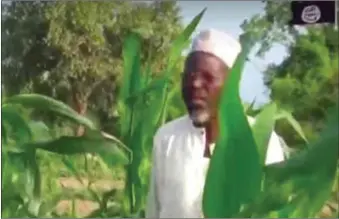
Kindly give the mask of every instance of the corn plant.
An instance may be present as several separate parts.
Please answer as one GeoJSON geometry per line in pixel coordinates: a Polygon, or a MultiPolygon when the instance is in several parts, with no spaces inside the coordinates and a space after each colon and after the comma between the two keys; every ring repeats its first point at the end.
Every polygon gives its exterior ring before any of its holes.
{"type": "MultiPolygon", "coordinates": [[[[119,122],[121,130],[120,137],[133,153],[132,163],[126,167],[127,178],[126,179],[126,189],[127,205],[126,215],[121,216],[129,216],[140,213],[143,208],[148,187],[148,181],[150,169],[150,158],[153,143],[152,142],[156,130],[166,119],[167,106],[169,98],[169,83],[172,71],[180,57],[183,50],[189,42],[190,37],[198,24],[203,15],[205,10],[198,14],[173,43],[169,53],[167,65],[164,69],[160,77],[153,79],[151,76],[151,69],[147,66],[145,71],[141,73],[140,54],[140,38],[135,34],[131,34],[125,41],[123,49],[124,67],[124,77],[122,87],[120,91],[119,102],[120,121],[119,122]]],[[[150,66],[151,62],[145,64],[150,66]]]]}
{"type": "Polygon", "coordinates": [[[301,128],[287,112],[279,112],[275,103],[268,104],[256,117],[256,121],[251,130],[245,115],[244,110],[241,104],[239,94],[239,84],[243,67],[251,44],[250,39],[243,35],[242,40],[243,51],[239,56],[232,70],[224,88],[219,113],[219,123],[220,133],[207,175],[203,199],[203,211],[205,217],[221,218],[270,217],[300,218],[315,217],[330,195],[336,172],[338,156],[338,107],[330,114],[329,123],[317,142],[306,143],[308,147],[302,152],[281,163],[264,166],[268,142],[276,120],[283,117],[291,121],[294,128],[303,136],[301,128]],[[237,128],[230,128],[236,124],[237,128]]]}
{"type": "MultiPolygon", "coordinates": [[[[39,162],[36,157],[38,150],[50,152],[62,155],[97,153],[108,165],[123,164],[127,164],[130,160],[129,152],[124,145],[119,140],[112,136],[108,138],[103,137],[100,131],[91,121],[75,112],[75,111],[63,103],[48,97],[36,94],[20,94],[7,99],[1,104],[2,118],[1,122],[2,128],[2,172],[3,176],[2,185],[2,217],[10,216],[21,217],[53,217],[52,211],[59,200],[47,200],[41,193],[41,181],[43,176],[40,172],[39,162]],[[56,115],[73,122],[85,126],[87,130],[85,135],[80,137],[70,136],[63,136],[56,138],[48,137],[48,128],[42,122],[38,123],[29,120],[29,115],[24,112],[37,109],[51,112],[56,115]]],[[[72,170],[72,163],[65,160],[65,164],[72,170]]]]}

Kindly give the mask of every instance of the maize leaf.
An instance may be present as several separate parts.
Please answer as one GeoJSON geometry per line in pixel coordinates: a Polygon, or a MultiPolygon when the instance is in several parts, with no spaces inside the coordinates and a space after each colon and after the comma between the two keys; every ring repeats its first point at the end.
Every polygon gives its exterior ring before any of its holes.
{"type": "Polygon", "coordinates": [[[96,153],[100,155],[104,161],[111,165],[113,165],[117,163],[122,164],[129,164],[129,159],[125,152],[120,149],[117,145],[119,143],[109,140],[102,138],[96,138],[85,136],[78,137],[68,136],[63,136],[57,139],[49,141],[41,142],[28,143],[24,145],[25,148],[30,149],[34,148],[37,149],[42,149],[51,152],[63,155],[68,155],[88,153],[96,153]]]}
{"type": "Polygon", "coordinates": [[[275,119],[274,117],[276,113],[277,109],[277,107],[275,103],[274,103],[267,105],[257,116],[254,124],[252,127],[253,133],[259,153],[261,166],[262,165],[263,167],[265,164],[267,150],[272,131],[273,131],[275,123],[275,119]]]}
{"type": "Polygon", "coordinates": [[[169,57],[167,69],[167,73],[169,74],[172,69],[175,65],[178,60],[181,56],[183,50],[186,46],[192,34],[196,29],[196,28],[204,14],[206,10],[206,8],[204,8],[198,15],[193,18],[193,19],[179,36],[173,43],[171,49],[169,53],[169,57]]]}
{"type": "MultiPolygon", "coordinates": [[[[169,53],[169,59],[168,64],[164,72],[164,76],[162,77],[168,78],[172,72],[175,65],[180,57],[181,57],[183,49],[186,47],[192,34],[195,30],[204,14],[206,10],[206,8],[204,8],[200,13],[193,18],[193,19],[179,36],[175,41],[174,39],[173,45],[169,53]]],[[[163,104],[160,111],[159,120],[158,122],[161,124],[165,122],[167,111],[167,107],[169,95],[167,89],[169,84],[165,84],[163,88],[162,94],[163,104]]]]}
{"type": "Polygon", "coordinates": [[[140,61],[140,53],[141,47],[140,38],[137,34],[133,33],[132,33],[125,39],[123,47],[124,72],[123,82],[122,85],[121,89],[119,93],[119,99],[124,101],[132,94],[137,92],[141,88],[140,61]]]}
{"type": "Polygon", "coordinates": [[[121,131],[121,136],[123,137],[124,141],[133,153],[133,159],[130,165],[127,167],[126,192],[129,199],[130,211],[134,212],[135,193],[133,188],[138,178],[135,173],[139,167],[136,166],[137,162],[134,157],[139,157],[141,149],[141,145],[133,138],[135,127],[138,120],[138,115],[140,115],[140,111],[137,110],[139,105],[138,99],[131,98],[134,95],[140,91],[142,87],[141,74],[140,51],[141,47],[140,38],[138,35],[133,33],[134,34],[130,34],[124,42],[123,49],[124,71],[124,78],[122,86],[119,95],[119,100],[124,106],[124,111],[120,119],[121,131]],[[127,101],[129,97],[129,101],[127,101]]]}
{"type": "Polygon", "coordinates": [[[256,145],[239,97],[239,84],[243,67],[250,48],[249,45],[245,45],[242,52],[237,59],[235,65],[232,69],[226,82],[223,91],[219,108],[219,135],[214,153],[211,159],[204,190],[203,201],[203,212],[205,217],[210,218],[229,218],[239,213],[240,207],[255,198],[260,191],[261,181],[261,169],[260,160],[256,145]]]}
{"type": "Polygon", "coordinates": [[[244,208],[237,214],[235,218],[257,218],[264,217],[262,218],[268,217],[273,215],[280,215],[276,211],[284,207],[288,202],[289,195],[291,192],[291,184],[285,184],[282,186],[275,184],[271,185],[268,190],[264,192],[263,191],[258,195],[254,201],[244,206],[244,208]]]}
{"type": "Polygon", "coordinates": [[[136,118],[138,112],[135,107],[137,100],[134,98],[127,102],[128,98],[129,98],[134,94],[139,92],[142,87],[141,74],[140,51],[141,47],[140,39],[139,35],[133,33],[128,36],[124,42],[123,49],[124,71],[123,83],[121,89],[119,93],[119,102],[121,102],[125,105],[124,110],[120,119],[121,134],[126,142],[125,142],[130,148],[129,140],[133,132],[136,118]]]}
{"type": "Polygon", "coordinates": [[[9,149],[9,147],[13,146],[12,149],[17,150],[21,150],[18,146],[18,144],[21,144],[28,141],[32,140],[33,136],[33,134],[26,119],[22,115],[22,114],[17,108],[12,105],[4,105],[1,107],[2,111],[2,125],[6,127],[8,127],[6,135],[7,141],[11,137],[13,137],[13,139],[17,144],[13,145],[8,142],[8,143],[4,145],[4,149],[9,149]]]}
{"type": "Polygon", "coordinates": [[[94,124],[88,119],[80,115],[70,107],[62,102],[46,96],[38,94],[21,94],[14,96],[7,99],[5,103],[8,104],[19,104],[30,108],[37,109],[54,112],[56,115],[64,117],[76,123],[83,125],[88,128],[90,129],[94,129],[96,128],[94,124]]]}
{"type": "Polygon", "coordinates": [[[30,121],[28,124],[31,130],[32,130],[33,136],[33,140],[36,141],[38,140],[41,141],[51,140],[51,135],[49,131],[49,129],[43,122],[39,121],[30,121]]]}
{"type": "Polygon", "coordinates": [[[26,194],[27,194],[29,198],[29,202],[27,207],[29,213],[35,216],[38,216],[39,211],[41,203],[41,176],[39,167],[37,163],[36,156],[36,150],[32,148],[23,154],[25,166],[25,186],[26,194]]]}
{"type": "MultiPolygon", "coordinates": [[[[129,197],[131,214],[139,211],[143,204],[143,193],[140,172],[140,165],[145,157],[144,152],[152,145],[151,140],[159,124],[165,118],[166,108],[167,94],[167,83],[169,80],[169,74],[172,68],[176,64],[175,62],[181,55],[182,49],[183,49],[200,20],[204,11],[197,16],[196,16],[180,36],[175,41],[171,50],[168,65],[164,72],[163,76],[152,82],[145,88],[141,90],[136,88],[130,88],[129,91],[132,91],[125,97],[133,97],[137,93],[141,94],[141,100],[143,100],[144,94],[147,92],[149,96],[155,95],[158,98],[154,98],[151,102],[151,106],[150,110],[143,101],[132,100],[139,103],[132,106],[129,110],[133,111],[138,110],[139,114],[137,117],[131,113],[132,115],[127,123],[129,126],[128,144],[133,152],[133,159],[132,164],[128,167],[126,184],[129,197]],[[155,86],[158,84],[163,86],[155,86]]],[[[132,61],[138,47],[136,46],[132,47],[130,42],[130,45],[126,44],[126,50],[130,50],[124,58],[124,62],[126,59],[126,65],[133,65],[134,62],[132,61]]],[[[135,46],[137,39],[132,37],[135,46]]],[[[129,70],[130,68],[125,67],[125,70],[129,70]]],[[[129,86],[140,86],[135,84],[129,86]]],[[[127,86],[123,89],[127,89],[127,86]]]]}
{"type": "Polygon", "coordinates": [[[300,125],[293,116],[290,112],[283,110],[278,110],[280,111],[276,116],[276,120],[281,119],[286,119],[292,127],[306,143],[308,142],[306,137],[300,125]]]}
{"type": "MultiPolygon", "coordinates": [[[[179,36],[175,41],[174,39],[173,45],[170,51],[169,50],[169,55],[168,66],[167,64],[165,71],[164,69],[163,77],[168,78],[172,72],[175,65],[180,57],[181,57],[183,49],[186,47],[192,34],[195,30],[204,14],[206,10],[206,8],[204,8],[198,15],[193,18],[193,19],[179,36]]],[[[163,122],[165,119],[167,110],[168,96],[167,87],[168,89],[168,84],[164,84],[166,85],[163,88],[162,95],[161,99],[163,99],[163,105],[161,110],[161,114],[159,120],[159,122],[163,122]]]]}
{"type": "Polygon", "coordinates": [[[292,157],[290,159],[278,164],[273,164],[266,167],[266,175],[269,180],[281,186],[288,183],[293,185],[292,195],[294,196],[293,200],[287,205],[288,211],[284,208],[284,215],[291,217],[314,217],[320,210],[323,205],[330,196],[332,187],[334,183],[338,157],[338,124],[337,126],[338,117],[337,113],[338,109],[336,109],[329,118],[327,128],[322,131],[318,140],[314,143],[310,144],[308,148],[292,157]]]}
{"type": "Polygon", "coordinates": [[[135,101],[137,98],[148,94],[156,89],[164,87],[164,85],[170,81],[170,79],[169,78],[165,78],[161,77],[161,78],[154,79],[152,82],[141,90],[136,92],[136,93],[131,94],[127,99],[127,101],[135,101]]]}

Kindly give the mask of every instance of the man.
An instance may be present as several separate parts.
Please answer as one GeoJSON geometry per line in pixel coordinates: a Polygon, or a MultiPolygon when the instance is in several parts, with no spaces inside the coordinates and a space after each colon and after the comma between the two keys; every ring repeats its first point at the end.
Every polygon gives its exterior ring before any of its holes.
{"type": "MultiPolygon", "coordinates": [[[[210,156],[213,151],[218,132],[217,114],[218,106],[223,84],[229,73],[237,57],[241,50],[241,46],[238,41],[224,33],[216,30],[207,30],[202,32],[194,39],[191,50],[186,60],[183,74],[182,85],[182,95],[188,111],[188,115],[175,120],[166,124],[158,130],[154,138],[153,159],[153,166],[146,212],[146,218],[198,218],[202,217],[202,197],[205,179],[210,156]]],[[[283,151],[277,136],[273,131],[269,144],[266,163],[280,162],[284,159],[283,151]]],[[[249,123],[253,125],[254,119],[249,117],[249,123]]]]}

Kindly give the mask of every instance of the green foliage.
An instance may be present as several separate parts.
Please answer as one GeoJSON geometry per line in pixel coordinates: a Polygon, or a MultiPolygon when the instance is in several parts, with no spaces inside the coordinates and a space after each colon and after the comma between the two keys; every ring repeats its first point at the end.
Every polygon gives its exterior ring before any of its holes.
{"type": "MultiPolygon", "coordinates": [[[[310,143],[307,150],[297,154],[286,162],[278,164],[274,164],[267,167],[266,174],[269,181],[279,185],[268,185],[275,187],[275,190],[279,191],[279,188],[289,187],[290,191],[290,198],[284,205],[277,209],[280,217],[287,217],[300,218],[315,217],[321,209],[330,196],[336,176],[336,171],[339,151],[338,142],[338,107],[333,107],[327,115],[327,124],[321,133],[319,138],[317,141],[310,143]]],[[[283,190],[279,193],[286,192],[286,191],[283,190]]]]}
{"type": "Polygon", "coordinates": [[[125,38],[130,32],[137,32],[141,38],[142,49],[139,57],[144,64],[148,60],[153,75],[158,74],[167,60],[167,50],[171,47],[170,43],[181,32],[182,28],[177,3],[169,1],[157,3],[121,1],[107,2],[98,2],[78,1],[76,2],[17,2],[3,5],[2,26],[4,31],[2,45],[2,68],[5,73],[3,78],[5,90],[8,96],[22,92],[31,92],[43,94],[53,97],[69,104],[81,115],[85,115],[88,110],[97,114],[100,120],[107,126],[107,120],[112,123],[116,118],[117,91],[120,86],[123,72],[122,45],[125,38]]]}
{"type": "Polygon", "coordinates": [[[257,51],[257,55],[263,57],[265,53],[271,49],[273,45],[277,43],[288,46],[292,43],[294,38],[298,33],[298,29],[293,26],[289,26],[288,23],[291,18],[290,2],[286,1],[276,2],[278,1],[264,0],[264,13],[257,14],[249,19],[245,19],[241,26],[245,33],[250,34],[259,45],[259,50],[257,51]]]}
{"type": "Polygon", "coordinates": [[[42,196],[41,189],[42,176],[37,156],[38,149],[53,152],[59,154],[73,154],[98,153],[109,165],[129,162],[129,158],[121,146],[125,147],[120,141],[104,138],[98,130],[93,128],[95,126],[89,120],[74,113],[72,109],[63,103],[41,95],[30,94],[28,95],[18,95],[8,99],[1,107],[4,115],[1,122],[6,131],[5,136],[2,132],[2,143],[3,141],[2,156],[3,161],[2,172],[4,175],[4,179],[2,183],[2,200],[7,204],[3,206],[2,213],[6,215],[20,217],[28,215],[31,217],[45,217],[49,216],[51,212],[44,212],[42,205],[56,205],[56,202],[47,203],[42,196]],[[46,110],[50,110],[57,115],[65,117],[77,123],[87,125],[88,128],[95,129],[87,135],[82,137],[70,137],[65,136],[55,139],[43,140],[43,138],[37,139],[36,136],[39,131],[45,135],[48,134],[48,128],[41,123],[28,123],[28,116],[22,116],[17,105],[21,105],[32,108],[38,108],[46,110]]]}
{"type": "MultiPolygon", "coordinates": [[[[250,19],[245,21],[242,27],[246,33],[256,37],[259,48],[258,55],[264,55],[266,51],[277,43],[285,46],[289,54],[280,65],[272,64],[264,71],[265,83],[271,91],[271,99],[278,104],[279,108],[277,125],[276,130],[284,139],[290,148],[300,149],[305,146],[304,142],[307,141],[312,143],[321,137],[320,132],[325,126],[325,119],[328,109],[338,104],[338,31],[334,26],[329,24],[317,25],[310,25],[302,27],[290,26],[287,25],[290,18],[290,2],[284,2],[264,1],[265,9],[263,13],[254,16],[250,19]],[[283,120],[279,119],[287,112],[293,115],[300,125],[295,122],[291,123],[292,117],[288,116],[283,120]],[[289,126],[293,124],[294,130],[289,126]]],[[[338,205],[336,199],[338,188],[333,191],[332,201],[333,205],[338,205]]],[[[328,212],[321,215],[331,216],[328,212]]]]}
{"type": "Polygon", "coordinates": [[[323,126],[326,110],[337,102],[338,96],[338,32],[333,25],[318,25],[303,27],[287,26],[290,19],[290,2],[284,2],[264,1],[265,7],[264,13],[253,16],[249,21],[245,21],[242,27],[246,33],[252,35],[260,46],[259,52],[262,56],[271,47],[277,43],[289,42],[285,45],[288,52],[288,55],[281,64],[277,65],[271,64],[264,73],[266,84],[271,91],[271,99],[275,101],[282,109],[292,113],[299,122],[306,136],[302,137],[289,128],[289,124],[284,121],[278,121],[277,126],[277,132],[283,136],[289,146],[296,147],[303,144],[304,139],[316,139],[320,130],[323,126]]]}
{"type": "Polygon", "coordinates": [[[275,116],[277,111],[277,107],[275,103],[272,103],[264,108],[261,112],[257,115],[256,120],[253,126],[253,136],[254,136],[257,147],[260,157],[260,163],[263,167],[265,165],[266,155],[268,147],[269,139],[273,130],[274,130],[275,124],[275,116]]]}
{"type": "Polygon", "coordinates": [[[311,142],[306,150],[285,161],[267,166],[263,175],[264,168],[268,141],[276,119],[277,109],[274,103],[266,106],[257,116],[257,120],[251,131],[239,98],[239,84],[242,68],[247,55],[246,44],[243,44],[245,49],[238,58],[224,89],[221,101],[219,122],[220,128],[220,135],[210,165],[207,176],[203,200],[204,217],[222,218],[263,217],[284,217],[288,218],[315,217],[329,197],[335,180],[339,148],[338,144],[337,107],[331,111],[328,124],[321,134],[318,141],[311,142]],[[233,124],[237,124],[237,129],[232,128],[233,124]]]}
{"type": "Polygon", "coordinates": [[[169,96],[168,90],[171,74],[175,67],[177,62],[181,57],[181,52],[185,47],[191,35],[195,29],[203,15],[204,11],[199,14],[192,21],[173,43],[169,52],[169,56],[168,62],[161,75],[153,80],[149,80],[148,74],[141,74],[140,55],[140,37],[135,34],[130,35],[126,39],[123,50],[125,71],[122,87],[119,98],[120,115],[119,123],[121,127],[121,131],[120,135],[126,145],[130,148],[133,153],[133,157],[132,164],[126,167],[127,176],[126,181],[126,193],[128,197],[129,211],[132,214],[138,213],[143,209],[148,185],[150,156],[152,149],[151,147],[154,135],[158,127],[166,120],[169,96]]]}
{"type": "Polygon", "coordinates": [[[213,155],[210,163],[205,186],[203,202],[204,217],[224,217],[229,218],[239,211],[241,205],[250,201],[256,196],[260,188],[261,169],[260,166],[259,154],[255,146],[255,142],[250,130],[247,119],[243,111],[239,95],[239,84],[243,67],[248,53],[250,49],[249,45],[244,45],[243,50],[238,59],[225,85],[221,101],[219,117],[220,131],[220,135],[213,155]],[[237,129],[231,128],[232,124],[237,124],[237,129]],[[240,191],[237,187],[242,188],[240,191]]]}
{"type": "Polygon", "coordinates": [[[85,126],[90,129],[95,129],[95,125],[92,122],[85,118],[81,116],[76,112],[68,106],[61,102],[50,98],[49,97],[37,94],[23,94],[21,95],[17,95],[9,98],[4,102],[5,106],[8,104],[19,104],[25,107],[38,109],[40,110],[47,111],[51,111],[59,115],[67,118],[85,126]]]}
{"type": "MultiPolygon", "coordinates": [[[[185,108],[181,100],[180,73],[183,63],[182,50],[188,45],[190,37],[205,12],[201,11],[182,32],[177,5],[170,1],[153,3],[117,1],[111,2],[36,2],[32,3],[16,2],[4,6],[2,25],[5,29],[2,43],[4,90],[11,96],[2,103],[2,185],[3,217],[80,217],[75,210],[77,199],[91,199],[100,206],[87,217],[142,217],[148,185],[153,135],[161,124],[184,113],[185,108]],[[100,194],[91,187],[92,180],[85,184],[84,175],[98,178],[98,172],[103,171],[112,175],[117,168],[123,165],[126,175],[124,179],[125,187],[121,193],[114,188],[100,194]],[[118,110],[117,121],[114,125],[119,137],[109,135],[99,129],[100,125],[83,116],[87,108],[99,113],[101,118],[113,118],[113,111],[118,110]],[[61,194],[52,182],[66,171],[75,178],[87,189],[79,192],[61,194]],[[67,215],[55,214],[55,206],[66,197],[72,201],[72,208],[67,215]],[[64,126],[55,123],[36,121],[36,111],[39,115],[46,112],[61,119],[64,126]],[[83,136],[70,135],[73,125],[81,125],[86,129],[83,136]],[[36,91],[62,100],[70,105],[38,94],[11,95],[25,91],[36,91]],[[89,153],[98,157],[88,158],[89,153]]],[[[287,4],[268,2],[265,9],[266,15],[253,18],[246,26],[247,32],[240,38],[245,49],[238,59],[225,88],[220,109],[220,127],[221,131],[208,174],[204,193],[203,208],[206,217],[315,217],[335,186],[334,181],[338,155],[337,117],[331,117],[329,124],[316,141],[310,137],[322,124],[328,107],[332,106],[337,98],[338,62],[336,32],[330,26],[322,28],[310,28],[306,34],[298,35],[294,28],[288,28],[283,25],[288,16],[287,4]],[[246,45],[254,45],[253,40],[263,39],[262,53],[274,42],[289,38],[285,32],[293,33],[294,44],[290,47],[290,56],[278,67],[272,67],[266,73],[267,84],[272,90],[273,102],[258,110],[242,106],[239,97],[239,83],[244,63],[249,49],[246,45]],[[291,136],[294,144],[308,145],[307,149],[284,162],[263,167],[268,138],[276,122],[286,139],[291,136]],[[245,116],[248,112],[257,118],[251,130],[245,116]],[[237,129],[229,128],[237,123],[237,129]],[[307,120],[312,117],[312,124],[307,120]]]]}

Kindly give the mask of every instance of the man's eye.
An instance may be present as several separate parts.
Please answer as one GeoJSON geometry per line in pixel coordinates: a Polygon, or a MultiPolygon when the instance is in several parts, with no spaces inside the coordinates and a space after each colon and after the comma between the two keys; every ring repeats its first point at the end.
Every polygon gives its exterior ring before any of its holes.
{"type": "Polygon", "coordinates": [[[195,76],[196,74],[193,72],[188,72],[187,74],[186,72],[186,77],[191,78],[195,76]]]}

